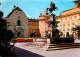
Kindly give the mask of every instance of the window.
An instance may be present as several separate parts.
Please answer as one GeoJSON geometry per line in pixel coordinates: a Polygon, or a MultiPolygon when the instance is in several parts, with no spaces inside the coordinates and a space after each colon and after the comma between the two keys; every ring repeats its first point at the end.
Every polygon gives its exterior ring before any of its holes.
{"type": "Polygon", "coordinates": [[[63,19],[63,22],[65,22],[65,19],[63,19]]]}
{"type": "Polygon", "coordinates": [[[32,26],[32,23],[31,24],[32,26]]]}
{"type": "Polygon", "coordinates": [[[18,18],[20,18],[19,15],[18,18]]]}
{"type": "Polygon", "coordinates": [[[32,26],[31,27],[32,29],[32,26]]]}
{"type": "Polygon", "coordinates": [[[65,24],[62,25],[65,26],[65,24]]]}
{"type": "Polygon", "coordinates": [[[75,19],[77,16],[74,16],[75,19]]]}
{"type": "Polygon", "coordinates": [[[32,33],[32,30],[31,31],[32,33]]]}
{"type": "Polygon", "coordinates": [[[65,31],[65,29],[62,30],[65,31]]]}
{"type": "Polygon", "coordinates": [[[74,25],[74,23],[71,24],[74,25]]]}
{"type": "Polygon", "coordinates": [[[69,27],[68,30],[69,32],[69,27]]]}
{"type": "Polygon", "coordinates": [[[32,31],[35,32],[35,31],[36,30],[32,31]]]}
{"type": "Polygon", "coordinates": [[[69,21],[69,18],[66,20],[69,21]]]}
{"type": "Polygon", "coordinates": [[[21,25],[20,20],[17,20],[17,25],[20,26],[21,25]]]}
{"type": "Polygon", "coordinates": [[[69,26],[70,26],[69,22],[68,25],[69,26]]]}
{"type": "Polygon", "coordinates": [[[74,21],[71,22],[74,23],[74,21]]]}

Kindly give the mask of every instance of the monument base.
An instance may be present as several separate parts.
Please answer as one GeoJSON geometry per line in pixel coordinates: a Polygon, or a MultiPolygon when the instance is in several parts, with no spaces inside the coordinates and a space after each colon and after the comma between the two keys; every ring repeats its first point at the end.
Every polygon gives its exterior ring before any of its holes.
{"type": "Polygon", "coordinates": [[[72,38],[55,38],[55,40],[54,38],[52,42],[51,40],[51,44],[55,44],[62,43],[74,43],[74,39],[72,38]]]}

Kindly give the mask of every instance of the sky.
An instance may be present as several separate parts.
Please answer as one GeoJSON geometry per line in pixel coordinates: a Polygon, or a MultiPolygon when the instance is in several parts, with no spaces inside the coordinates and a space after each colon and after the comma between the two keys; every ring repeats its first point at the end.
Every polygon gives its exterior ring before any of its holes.
{"type": "Polygon", "coordinates": [[[72,8],[74,8],[75,4],[74,5],[73,0],[0,0],[1,4],[0,9],[3,13],[4,11],[4,17],[8,17],[7,16],[12,10],[14,5],[15,5],[22,9],[24,13],[25,13],[27,17],[32,18],[37,18],[35,19],[39,18],[41,11],[42,13],[45,9],[46,11],[46,8],[50,8],[50,4],[51,2],[55,3],[55,4],[58,9],[59,10],[52,12],[55,14],[57,15],[55,16],[59,16],[60,13],[64,11],[68,10],[72,8]]]}

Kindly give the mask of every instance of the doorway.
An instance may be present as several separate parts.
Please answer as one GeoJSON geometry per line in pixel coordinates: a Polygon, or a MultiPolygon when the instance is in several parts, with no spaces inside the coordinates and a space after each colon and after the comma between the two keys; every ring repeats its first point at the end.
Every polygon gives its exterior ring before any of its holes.
{"type": "Polygon", "coordinates": [[[18,32],[17,35],[17,37],[20,37],[20,32],[18,32]]]}

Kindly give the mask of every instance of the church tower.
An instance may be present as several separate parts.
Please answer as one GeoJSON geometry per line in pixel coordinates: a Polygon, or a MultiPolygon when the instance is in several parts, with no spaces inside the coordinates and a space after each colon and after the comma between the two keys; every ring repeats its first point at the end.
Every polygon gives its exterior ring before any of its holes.
{"type": "Polygon", "coordinates": [[[29,32],[28,25],[28,19],[26,15],[25,14],[22,9],[20,9],[17,5],[17,8],[14,4],[13,8],[14,7],[11,12],[10,12],[6,18],[8,18],[6,19],[10,21],[8,25],[10,27],[8,29],[13,31],[14,35],[14,37],[27,37],[28,35],[28,30],[29,32]]]}

